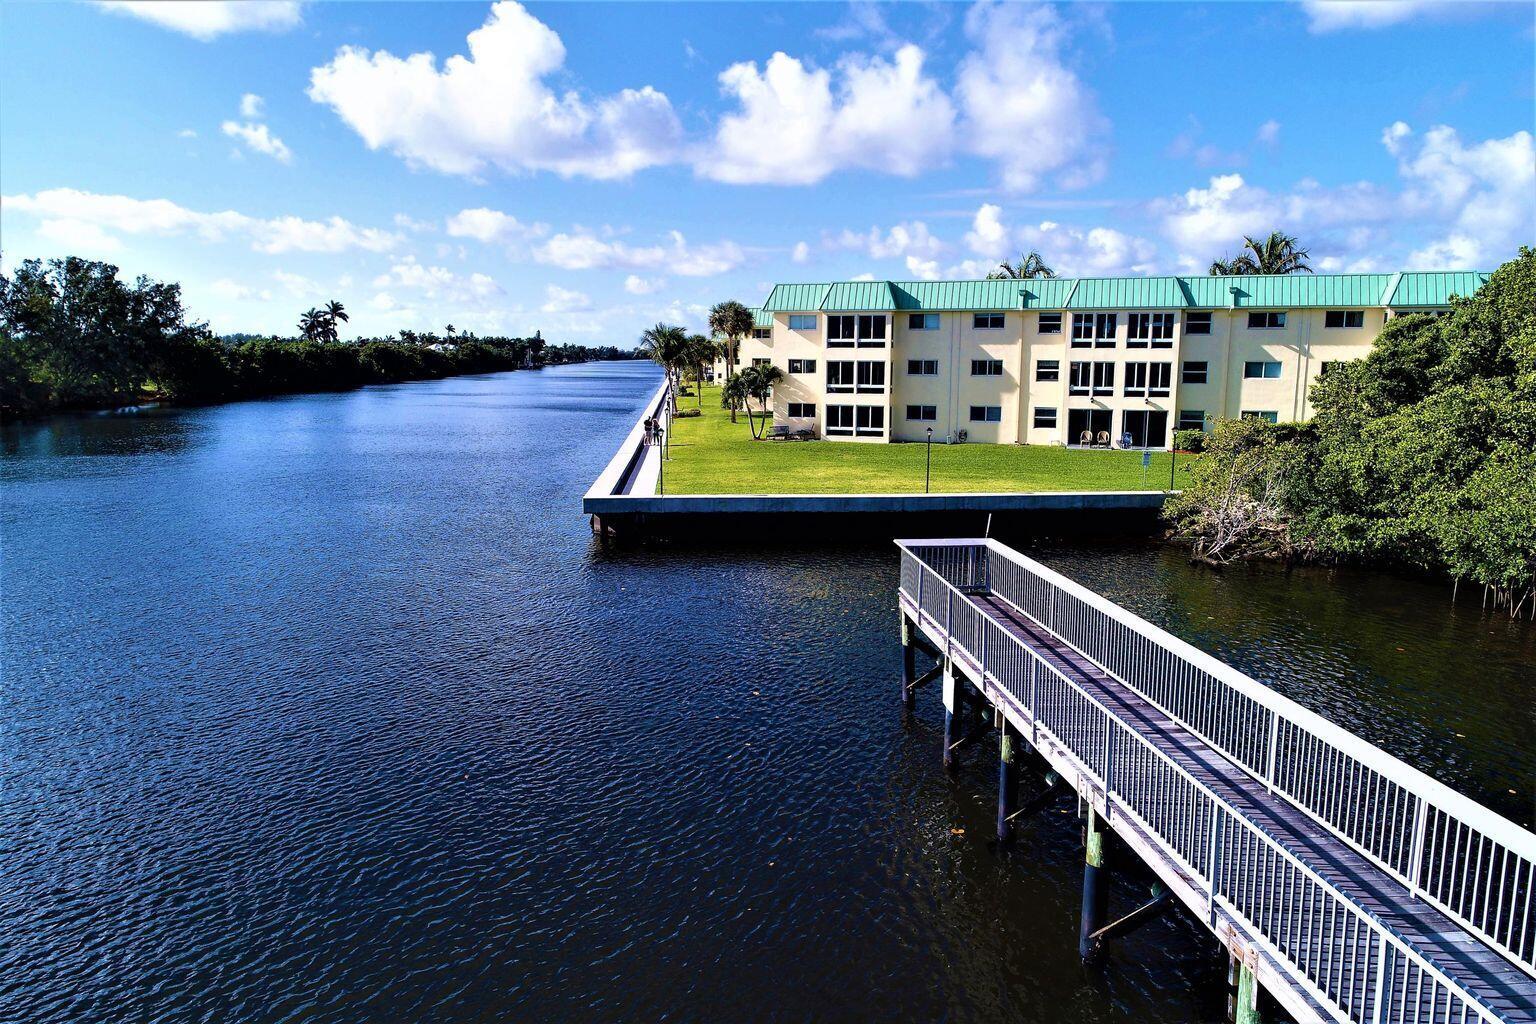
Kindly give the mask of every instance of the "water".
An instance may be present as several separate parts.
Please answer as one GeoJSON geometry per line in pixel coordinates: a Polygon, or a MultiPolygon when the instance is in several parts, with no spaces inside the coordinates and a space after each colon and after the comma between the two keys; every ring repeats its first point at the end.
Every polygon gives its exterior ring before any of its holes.
{"type": "MultiPolygon", "coordinates": [[[[1174,916],[1115,944],[1102,971],[1081,969],[1075,952],[1080,857],[1071,805],[1032,823],[1011,853],[992,845],[995,754],[983,747],[953,781],[939,771],[937,693],[928,691],[907,723],[897,708],[896,557],[890,546],[731,546],[603,551],[578,513],[579,497],[636,416],[656,374],[642,365],[601,365],[430,382],[189,410],[60,419],[3,429],[3,667],[0,727],[0,1021],[675,1020],[1216,1020],[1225,995],[1195,927],[1174,916]]],[[[1449,602],[1442,586],[1354,572],[1191,569],[1175,551],[1141,543],[1040,545],[1034,553],[1529,825],[1536,768],[1536,629],[1449,602]]],[[[1117,875],[1111,907],[1125,909],[1145,896],[1145,875],[1117,875]]]]}

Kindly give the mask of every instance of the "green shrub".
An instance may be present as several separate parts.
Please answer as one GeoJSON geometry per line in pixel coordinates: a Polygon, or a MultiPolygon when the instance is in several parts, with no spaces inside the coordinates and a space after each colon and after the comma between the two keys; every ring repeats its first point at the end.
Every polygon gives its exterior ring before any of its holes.
{"type": "Polygon", "coordinates": [[[1175,450],[1194,453],[1205,451],[1206,435],[1202,429],[1179,429],[1174,432],[1173,439],[1175,450]]]}
{"type": "Polygon", "coordinates": [[[686,408],[680,409],[674,414],[674,418],[683,418],[696,417],[700,416],[702,411],[695,406],[694,408],[686,408]]]}

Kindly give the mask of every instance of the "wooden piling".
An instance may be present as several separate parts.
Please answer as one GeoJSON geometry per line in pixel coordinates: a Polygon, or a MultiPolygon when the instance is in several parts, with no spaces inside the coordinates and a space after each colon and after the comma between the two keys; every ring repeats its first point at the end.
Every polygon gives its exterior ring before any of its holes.
{"type": "Polygon", "coordinates": [[[915,706],[916,650],[914,643],[912,622],[903,614],[901,618],[901,634],[903,649],[902,680],[902,705],[904,710],[911,711],[915,706]]]}
{"type": "Polygon", "coordinates": [[[1103,926],[1107,912],[1107,890],[1104,876],[1105,854],[1105,836],[1102,823],[1093,808],[1089,805],[1085,827],[1085,856],[1079,948],[1080,956],[1084,961],[1089,961],[1097,950],[1092,935],[1103,926]]]}
{"type": "Polygon", "coordinates": [[[1019,762],[1022,758],[1022,739],[1015,727],[1004,717],[1000,743],[999,782],[997,821],[997,835],[1000,843],[1009,843],[1013,837],[1013,826],[1012,819],[1018,807],[1019,762]]]}

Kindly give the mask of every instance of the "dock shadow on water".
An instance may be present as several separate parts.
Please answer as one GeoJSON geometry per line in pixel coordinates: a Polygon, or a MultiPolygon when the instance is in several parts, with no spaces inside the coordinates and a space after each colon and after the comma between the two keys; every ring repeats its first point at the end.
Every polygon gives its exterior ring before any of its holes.
{"type": "MultiPolygon", "coordinates": [[[[1010,851],[994,844],[996,745],[972,748],[954,777],[940,771],[938,696],[928,690],[905,718],[897,700],[896,550],[883,539],[718,537],[707,544],[604,548],[577,511],[581,495],[631,425],[657,374],[644,365],[598,365],[393,386],[120,418],[105,432],[66,419],[3,428],[4,572],[0,827],[0,1020],[743,1020],[1180,1021],[1220,1019],[1225,986],[1197,928],[1174,915],[1115,943],[1098,969],[1080,967],[1075,942],[1082,864],[1072,803],[1031,822],[1010,851]]],[[[1524,824],[1531,825],[1536,629],[1479,611],[1432,584],[1355,572],[1242,567],[1215,575],[1146,539],[1036,539],[1026,551],[1524,824]]],[[[1117,874],[1112,907],[1140,902],[1148,879],[1117,874]]]]}

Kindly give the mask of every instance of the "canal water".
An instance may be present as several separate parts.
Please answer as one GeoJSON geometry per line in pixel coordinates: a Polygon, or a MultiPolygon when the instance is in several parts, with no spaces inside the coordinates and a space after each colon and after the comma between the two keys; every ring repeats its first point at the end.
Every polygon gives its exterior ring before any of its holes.
{"type": "MultiPolygon", "coordinates": [[[[638,414],[656,371],[639,364],[578,366],[193,409],[63,418],[3,429],[3,673],[0,677],[0,1021],[732,1020],[1197,1021],[1220,1017],[1224,989],[1198,929],[1176,915],[1115,944],[1101,969],[1083,970],[1075,956],[1081,856],[1072,806],[1035,820],[1011,852],[992,844],[995,752],[983,746],[955,779],[939,770],[938,693],[926,691],[910,721],[897,706],[896,552],[888,544],[763,546],[751,537],[704,546],[604,551],[579,515],[579,498],[638,414]]],[[[1356,572],[1245,567],[1213,574],[1150,542],[1035,542],[1032,553],[1530,826],[1536,763],[1536,628],[1481,613],[1475,594],[1454,605],[1441,585],[1356,572]]],[[[1118,909],[1144,898],[1148,878],[1122,871],[1111,894],[1118,909]]]]}

